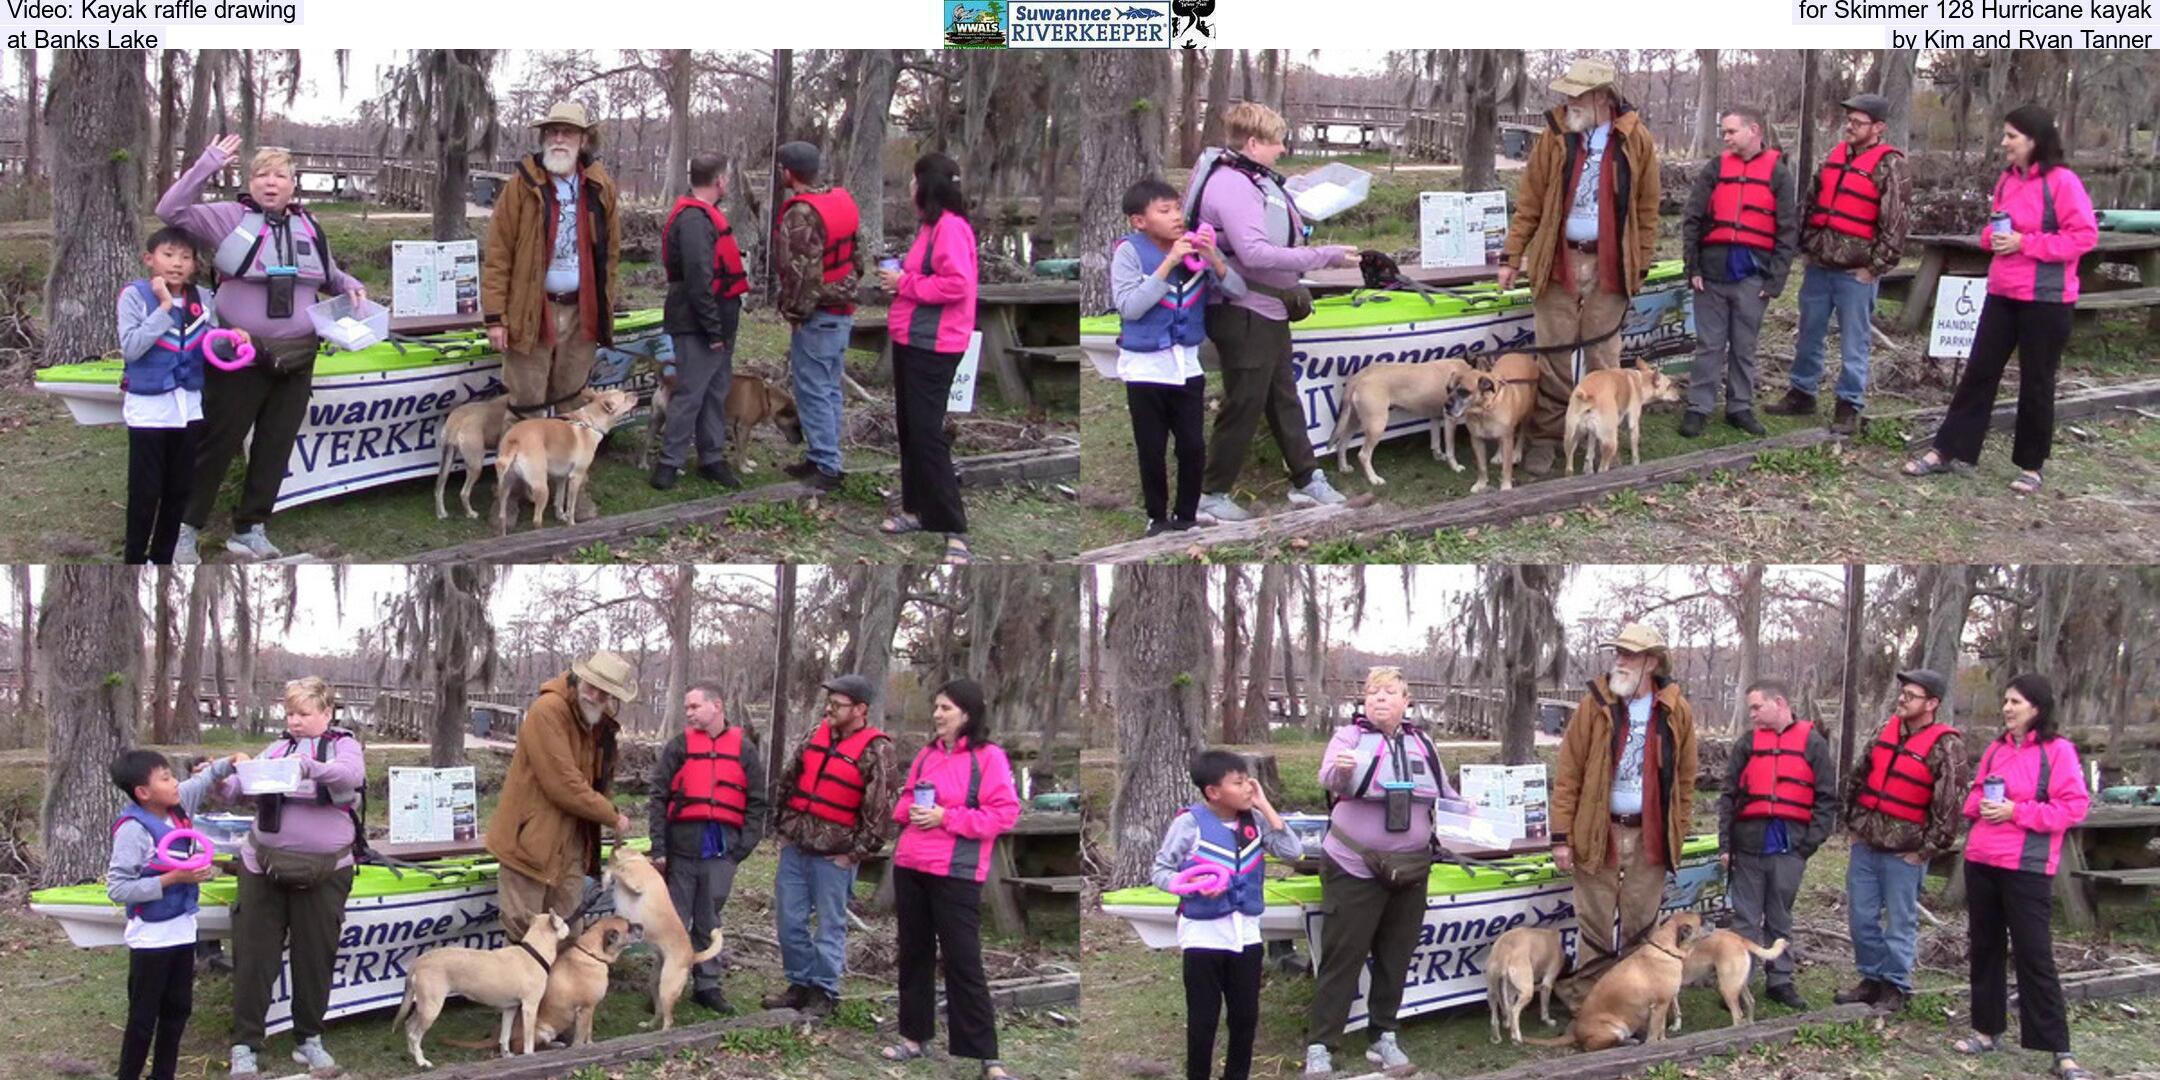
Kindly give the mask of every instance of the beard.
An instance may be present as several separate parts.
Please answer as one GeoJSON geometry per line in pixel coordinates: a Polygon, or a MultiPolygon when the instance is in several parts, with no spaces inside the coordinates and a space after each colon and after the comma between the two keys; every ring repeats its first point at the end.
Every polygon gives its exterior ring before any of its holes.
{"type": "Polygon", "coordinates": [[[556,146],[544,149],[542,153],[542,162],[547,171],[557,176],[568,176],[576,168],[578,152],[569,148],[556,146]]]}
{"type": "Polygon", "coordinates": [[[1588,131],[1595,126],[1596,113],[1590,108],[1570,105],[1565,108],[1564,124],[1568,131],[1579,134],[1588,131]]]}
{"type": "Polygon", "coordinates": [[[1640,687],[1642,678],[1641,673],[1630,667],[1615,664],[1608,672],[1608,683],[1613,692],[1621,698],[1631,698],[1640,687]]]}
{"type": "Polygon", "coordinates": [[[605,707],[580,697],[577,702],[581,720],[589,727],[598,723],[603,717],[605,713],[605,707]]]}

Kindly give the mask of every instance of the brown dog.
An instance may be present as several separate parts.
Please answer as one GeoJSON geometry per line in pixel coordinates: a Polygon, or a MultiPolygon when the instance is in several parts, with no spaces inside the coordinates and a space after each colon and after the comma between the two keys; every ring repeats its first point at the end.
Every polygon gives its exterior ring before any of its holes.
{"type": "Polygon", "coordinates": [[[496,463],[498,528],[505,533],[509,530],[512,499],[522,495],[533,500],[533,526],[540,527],[549,500],[551,479],[565,482],[555,489],[558,519],[565,524],[575,524],[575,508],[601,441],[637,404],[635,395],[626,390],[599,391],[584,407],[556,417],[518,421],[506,431],[498,448],[496,463]]]}
{"type": "Polygon", "coordinates": [[[1418,363],[1371,364],[1353,375],[1344,386],[1344,398],[1332,438],[1338,455],[1338,471],[1348,472],[1347,437],[1361,420],[1364,439],[1359,458],[1367,481],[1376,486],[1387,483],[1372,468],[1372,456],[1389,422],[1391,407],[1432,420],[1431,443],[1434,460],[1443,460],[1457,473],[1464,468],[1455,458],[1454,432],[1469,398],[1460,388],[1457,377],[1472,370],[1467,362],[1453,357],[1418,363]]]}
{"type": "Polygon", "coordinates": [[[1701,932],[1701,916],[1683,911],[1656,925],[1643,946],[1625,956],[1599,979],[1578,1010],[1567,1035],[1556,1039],[1525,1039],[1532,1044],[1554,1046],[1572,1045],[1591,1051],[1608,1048],[1635,1039],[1661,1040],[1665,1036],[1666,1016],[1682,982],[1688,949],[1701,932]]]}
{"type": "MultiPolygon", "coordinates": [[[[769,422],[790,444],[801,444],[803,439],[799,415],[791,396],[773,383],[756,374],[738,373],[733,375],[724,405],[724,413],[728,427],[728,449],[738,460],[749,436],[758,425],[769,422]]],[[[648,469],[674,391],[663,381],[654,391],[651,421],[648,425],[640,466],[648,469]]]]}
{"type": "Polygon", "coordinates": [[[609,987],[610,966],[618,960],[622,952],[640,938],[637,929],[621,916],[610,915],[596,920],[578,939],[558,955],[537,1014],[536,1042],[549,1045],[567,1032],[571,1036],[568,1046],[591,1044],[594,1013],[609,987]]]}
{"type": "Polygon", "coordinates": [[[1584,469],[1586,473],[1611,470],[1617,460],[1620,423],[1623,417],[1630,432],[1630,463],[1640,465],[1639,441],[1642,412],[1647,403],[1681,401],[1682,391],[1665,373],[1653,367],[1599,369],[1585,374],[1572,393],[1566,413],[1563,457],[1568,475],[1573,475],[1575,450],[1579,440],[1585,444],[1584,469]]]}
{"type": "Polygon", "coordinates": [[[689,933],[674,908],[664,877],[644,854],[618,845],[606,869],[602,887],[613,890],[615,911],[643,931],[644,939],[660,953],[662,961],[653,990],[653,1006],[662,1031],[672,1028],[672,1013],[688,983],[693,966],[716,957],[723,947],[723,935],[717,927],[707,950],[695,952],[689,933]]]}
{"type": "Polygon", "coordinates": [[[1501,1043],[1502,1015],[1505,1011],[1510,1035],[1514,1043],[1523,1042],[1519,1019],[1534,989],[1537,994],[1542,1022],[1552,1026],[1549,1005],[1553,987],[1565,960],[1561,936],[1558,931],[1518,926],[1504,933],[1491,949],[1486,966],[1488,1002],[1492,1026],[1491,1042],[1501,1043]]]}
{"type": "MultiPolygon", "coordinates": [[[[438,519],[448,519],[443,497],[454,460],[461,463],[465,474],[461,497],[468,518],[479,518],[472,504],[472,495],[484,467],[487,452],[498,445],[511,423],[508,395],[499,395],[492,398],[468,402],[451,411],[444,421],[438,438],[440,455],[435,495],[438,519]]],[[[576,408],[589,403],[595,392],[589,389],[580,392],[576,408]]]]}
{"type": "Polygon", "coordinates": [[[502,1011],[497,1047],[502,1056],[508,1057],[513,1023],[523,1021],[522,1047],[525,1054],[533,1053],[535,1017],[550,980],[550,969],[570,929],[561,917],[550,913],[534,920],[521,943],[490,950],[443,946],[424,953],[410,965],[404,996],[392,1022],[393,1031],[412,1014],[406,1029],[407,1046],[416,1064],[423,1069],[433,1068],[420,1049],[423,1037],[439,1016],[446,998],[452,993],[502,1011]]]}
{"type": "MultiPolygon", "coordinates": [[[[1694,985],[1714,975],[1715,984],[1731,1015],[1733,1027],[1743,1023],[1753,1023],[1755,1019],[1755,999],[1749,987],[1753,957],[1767,961],[1781,957],[1789,945],[1785,938],[1776,939],[1767,949],[1730,930],[1717,930],[1699,938],[1689,951],[1684,966],[1683,985],[1694,985]]],[[[1676,994],[1672,1004],[1671,1030],[1678,1031],[1681,1025],[1680,1005],[1676,994]]]]}
{"type": "Polygon", "coordinates": [[[1471,493],[1483,492],[1490,486],[1485,440],[1497,441],[1500,457],[1502,491],[1512,489],[1512,468],[1527,447],[1527,428],[1537,400],[1537,385],[1541,370],[1538,360],[1531,354],[1517,352],[1497,356],[1489,370],[1458,373],[1457,382],[1467,393],[1467,400],[1461,414],[1473,438],[1471,443],[1479,474],[1471,493]]]}

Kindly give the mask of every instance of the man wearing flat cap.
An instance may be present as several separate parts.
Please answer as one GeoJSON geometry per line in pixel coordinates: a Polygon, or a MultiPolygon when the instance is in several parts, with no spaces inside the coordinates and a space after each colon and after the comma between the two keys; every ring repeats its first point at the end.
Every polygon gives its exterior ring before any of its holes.
{"type": "Polygon", "coordinates": [[[1849,436],[1857,431],[1865,405],[1871,342],[1870,324],[1880,279],[1899,264],[1908,234],[1912,184],[1902,151],[1883,142],[1892,105],[1884,96],[1867,92],[1844,101],[1846,138],[1830,150],[1802,202],[1801,249],[1806,261],[1799,301],[1799,327],[1786,398],[1766,408],[1771,414],[1812,417],[1817,411],[1817,396],[1824,370],[1824,346],[1831,315],[1836,313],[1841,346],[1841,364],[1831,431],[1849,436]]]}
{"type": "Polygon", "coordinates": [[[620,224],[615,183],[594,156],[596,130],[583,105],[561,101],[530,126],[538,133],[539,149],[521,161],[493,207],[482,264],[481,305],[490,345],[505,357],[501,375],[513,412],[520,417],[547,416],[570,408],[589,380],[598,347],[612,344],[613,310],[619,291],[620,224]]]}
{"type": "Polygon", "coordinates": [[[1565,729],[1552,789],[1553,859],[1558,870],[1573,873],[1573,902],[1579,924],[1574,970],[1556,989],[1571,1012],[1577,1009],[1598,978],[1625,952],[1642,943],[1658,918],[1667,878],[1678,862],[1691,819],[1699,756],[1692,709],[1677,683],[1668,677],[1669,655],[1664,636],[1651,626],[1633,622],[1603,645],[1614,653],[1607,673],[1593,680],[1565,729]]]}
{"type": "Polygon", "coordinates": [[[1537,356],[1542,368],[1525,467],[1535,476],[1552,471],[1576,377],[1575,354],[1580,351],[1582,372],[1620,366],[1621,327],[1635,294],[1656,258],[1660,170],[1650,126],[1619,93],[1614,66],[1602,59],[1579,58],[1550,87],[1566,101],[1552,109],[1524,167],[1498,278],[1503,290],[1524,283],[1532,292],[1537,346],[1577,346],[1537,356]]]}
{"type": "Polygon", "coordinates": [[[534,918],[551,912],[569,921],[583,902],[587,876],[600,874],[600,830],[611,827],[618,841],[629,831],[629,819],[613,805],[610,793],[617,760],[618,710],[636,698],[636,671],[625,657],[601,650],[570,665],[570,671],[548,680],[520,723],[515,750],[486,837],[487,850],[500,862],[498,905],[510,941],[521,941],[534,918]]]}
{"type": "Polygon", "coordinates": [[[1892,1011],[1901,1010],[1912,991],[1911,975],[1916,951],[1919,896],[1929,861],[1956,846],[1967,782],[1967,758],[1959,731],[1936,717],[1947,695],[1948,679],[1933,670],[1917,669],[1897,673],[1899,689],[1894,712],[1871,743],[1862,744],[1844,788],[1843,823],[1853,839],[1846,880],[1850,935],[1860,976],[1859,984],[1835,994],[1837,1004],[1861,1002],[1892,1011]]]}
{"type": "Polygon", "coordinates": [[[860,214],[852,195],[823,181],[819,149],[806,142],[789,142],[776,149],[776,166],[788,191],[781,204],[777,236],[778,310],[791,328],[789,361],[805,449],[805,459],[783,469],[789,476],[823,490],[837,490],[844,476],[840,437],[843,416],[842,361],[851,335],[857,292],[870,260],[864,243],[875,245],[879,239],[859,237],[860,214]]]}
{"type": "Polygon", "coordinates": [[[867,722],[878,689],[862,675],[844,674],[823,683],[826,696],[823,722],[797,747],[774,787],[775,832],[781,843],[775,881],[775,917],[787,990],[762,1000],[765,1008],[794,1008],[813,1015],[828,1015],[837,1004],[846,960],[847,906],[859,865],[885,845],[888,829],[886,808],[895,804],[903,778],[890,737],[867,722]]]}

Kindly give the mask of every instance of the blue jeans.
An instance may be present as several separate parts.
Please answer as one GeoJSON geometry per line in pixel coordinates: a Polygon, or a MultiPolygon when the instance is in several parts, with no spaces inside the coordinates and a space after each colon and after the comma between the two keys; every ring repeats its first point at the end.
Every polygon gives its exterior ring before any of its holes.
{"type": "Polygon", "coordinates": [[[1790,371],[1790,387],[1811,396],[1816,394],[1823,373],[1825,340],[1832,309],[1836,311],[1841,344],[1841,370],[1835,390],[1837,398],[1860,410],[1864,405],[1871,340],[1870,322],[1876,298],[1877,282],[1860,282],[1851,272],[1820,267],[1812,263],[1806,265],[1800,294],[1798,339],[1790,371]]]}
{"type": "Polygon", "coordinates": [[[842,869],[829,857],[804,853],[791,844],[781,845],[775,880],[775,915],[785,977],[790,986],[812,987],[838,998],[846,958],[847,908],[856,875],[855,868],[842,869]],[[814,934],[810,924],[814,913],[818,924],[814,934]]]}
{"type": "Polygon", "coordinates": [[[1855,839],[1848,866],[1849,929],[1860,977],[1892,985],[1908,993],[1912,990],[1911,973],[1915,958],[1919,897],[1926,867],[1912,865],[1897,853],[1878,850],[1855,839]]]}
{"type": "Polygon", "coordinates": [[[841,382],[843,359],[852,332],[853,316],[818,311],[792,330],[789,357],[795,400],[805,443],[805,457],[824,472],[837,475],[843,471],[840,438],[843,409],[841,382]]]}

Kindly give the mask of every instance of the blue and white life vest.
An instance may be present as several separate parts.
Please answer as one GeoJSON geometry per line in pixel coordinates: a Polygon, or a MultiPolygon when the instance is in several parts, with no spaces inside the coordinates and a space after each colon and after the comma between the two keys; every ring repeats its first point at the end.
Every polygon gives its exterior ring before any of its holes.
{"type": "Polygon", "coordinates": [[[311,214],[296,204],[285,211],[289,244],[280,246],[264,212],[245,200],[246,211],[230,233],[218,242],[213,261],[222,281],[234,279],[262,282],[277,276],[292,275],[300,285],[320,286],[328,281],[334,263],[321,231],[311,214]]]}
{"type": "MultiPolygon", "coordinates": [[[[1167,277],[1168,291],[1159,303],[1139,319],[1122,321],[1118,340],[1120,347],[1133,352],[1159,352],[1173,345],[1196,346],[1206,340],[1205,313],[1209,275],[1205,272],[1195,273],[1181,265],[1173,268],[1167,277]]],[[[1150,238],[1137,231],[1119,239],[1118,244],[1131,245],[1137,256],[1144,274],[1152,275],[1167,255],[1150,238]]]]}
{"type": "Polygon", "coordinates": [[[1411,782],[1414,786],[1411,793],[1413,801],[1430,804],[1438,800],[1442,793],[1438,750],[1422,730],[1407,723],[1399,727],[1393,741],[1377,727],[1360,717],[1352,722],[1360,730],[1353,750],[1361,758],[1369,761],[1348,798],[1378,800],[1385,799],[1389,782],[1411,782]]]}
{"type": "Polygon", "coordinates": [[[1186,867],[1204,863],[1215,865],[1231,873],[1230,885],[1221,896],[1210,897],[1194,894],[1180,898],[1179,913],[1187,919],[1217,919],[1234,911],[1257,917],[1265,907],[1264,890],[1265,855],[1259,827],[1251,812],[1241,813],[1235,826],[1223,821],[1203,802],[1197,802],[1186,808],[1200,829],[1198,839],[1186,867]]]}
{"type": "MultiPolygon", "coordinates": [[[[195,884],[166,886],[158,900],[127,906],[128,916],[147,922],[161,922],[198,911],[200,887],[195,884]]],[[[150,833],[153,849],[170,833],[178,829],[191,827],[191,820],[175,808],[175,822],[169,824],[132,802],[112,825],[114,835],[129,819],[138,822],[150,833]]],[[[149,867],[159,873],[169,868],[156,863],[154,857],[149,867]]],[[[188,855],[193,855],[193,840],[184,844],[189,848],[188,855]]]]}
{"type": "Polygon", "coordinates": [[[166,313],[170,323],[156,343],[141,356],[128,360],[124,363],[122,386],[124,392],[147,395],[167,393],[177,388],[200,390],[204,382],[203,339],[210,328],[197,290],[192,284],[186,287],[186,302],[177,309],[162,308],[151,281],[139,279],[129,284],[150,311],[166,313]]]}

